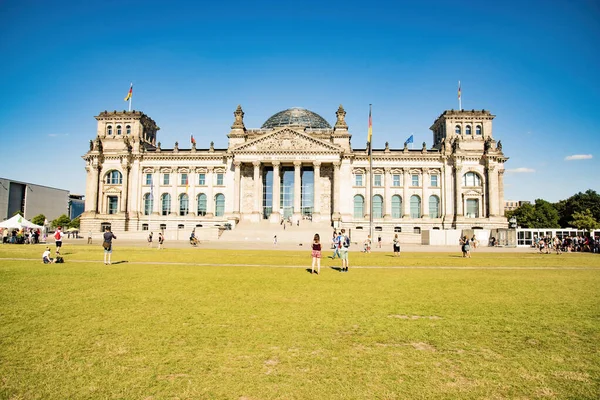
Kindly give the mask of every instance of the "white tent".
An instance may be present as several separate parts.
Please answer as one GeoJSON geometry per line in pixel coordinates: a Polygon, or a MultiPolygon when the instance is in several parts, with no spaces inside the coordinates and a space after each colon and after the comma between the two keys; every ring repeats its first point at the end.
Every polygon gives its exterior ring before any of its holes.
{"type": "Polygon", "coordinates": [[[25,219],[20,215],[18,214],[7,220],[0,223],[0,228],[16,229],[25,228],[31,228],[42,229],[42,226],[33,223],[25,219]]]}

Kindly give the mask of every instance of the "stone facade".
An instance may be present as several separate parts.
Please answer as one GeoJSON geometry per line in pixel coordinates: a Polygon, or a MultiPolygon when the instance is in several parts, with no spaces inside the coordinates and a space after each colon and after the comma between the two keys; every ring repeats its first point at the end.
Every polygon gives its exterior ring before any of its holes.
{"type": "Polygon", "coordinates": [[[423,229],[505,228],[503,179],[505,158],[500,142],[495,141],[492,134],[493,115],[488,111],[445,111],[432,123],[433,146],[409,149],[407,145],[399,149],[373,149],[370,163],[368,149],[353,149],[343,107],[338,108],[334,128],[326,123],[316,126],[303,125],[301,117],[322,118],[308,110],[292,109],[276,114],[278,126],[264,126],[259,129],[246,129],[243,109],[238,105],[228,137],[227,149],[215,149],[212,142],[208,148],[180,148],[177,142],[173,148],[163,149],[157,139],[158,126],[152,119],[138,111],[104,112],[95,117],[98,122],[97,134],[84,158],[87,172],[86,211],[82,217],[82,229],[99,231],[107,223],[115,232],[126,231],[191,229],[197,226],[222,226],[267,221],[277,225],[284,219],[294,222],[300,219],[339,227],[368,229],[371,216],[379,231],[400,232],[417,232],[423,229]],[[372,183],[372,197],[368,194],[372,183]]]}

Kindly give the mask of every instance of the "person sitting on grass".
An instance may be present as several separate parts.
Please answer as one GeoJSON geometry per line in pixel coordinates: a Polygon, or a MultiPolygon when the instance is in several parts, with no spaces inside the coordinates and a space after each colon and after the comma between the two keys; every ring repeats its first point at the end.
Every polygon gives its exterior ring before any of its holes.
{"type": "Polygon", "coordinates": [[[46,247],[45,251],[43,252],[42,259],[43,263],[46,264],[53,263],[54,261],[50,256],[51,253],[49,247],[46,247]]]}

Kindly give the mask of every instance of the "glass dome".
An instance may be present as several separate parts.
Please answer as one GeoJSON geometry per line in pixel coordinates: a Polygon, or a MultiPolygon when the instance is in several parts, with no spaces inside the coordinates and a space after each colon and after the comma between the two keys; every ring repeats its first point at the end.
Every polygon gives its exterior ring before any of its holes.
{"type": "Polygon", "coordinates": [[[286,126],[295,125],[313,129],[331,129],[331,127],[327,121],[319,115],[311,111],[301,108],[295,107],[277,113],[272,116],[263,124],[261,128],[265,129],[286,126]]]}

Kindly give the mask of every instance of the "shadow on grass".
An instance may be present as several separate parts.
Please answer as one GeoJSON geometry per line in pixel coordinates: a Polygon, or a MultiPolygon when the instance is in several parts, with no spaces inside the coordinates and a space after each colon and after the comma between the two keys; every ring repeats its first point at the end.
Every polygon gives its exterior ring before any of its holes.
{"type": "Polygon", "coordinates": [[[123,260],[120,261],[112,262],[112,265],[127,263],[129,261],[123,260]]]}
{"type": "Polygon", "coordinates": [[[342,270],[342,268],[340,267],[336,267],[332,266],[329,268],[338,272],[341,272],[342,270]]]}

